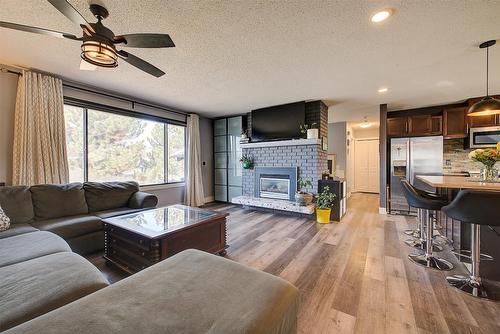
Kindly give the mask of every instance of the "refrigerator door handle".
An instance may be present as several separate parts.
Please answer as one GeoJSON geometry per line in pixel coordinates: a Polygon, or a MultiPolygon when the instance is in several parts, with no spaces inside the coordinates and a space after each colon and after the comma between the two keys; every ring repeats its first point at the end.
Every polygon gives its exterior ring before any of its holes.
{"type": "Polygon", "coordinates": [[[411,142],[409,138],[406,143],[407,148],[406,151],[406,178],[411,184],[411,171],[412,167],[410,157],[411,159],[411,155],[410,151],[411,147],[411,142]]]}

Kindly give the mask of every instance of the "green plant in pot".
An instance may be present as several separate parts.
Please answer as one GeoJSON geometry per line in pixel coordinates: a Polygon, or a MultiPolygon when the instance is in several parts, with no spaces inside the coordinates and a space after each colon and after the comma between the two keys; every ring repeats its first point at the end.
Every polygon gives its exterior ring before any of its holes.
{"type": "Polygon", "coordinates": [[[243,155],[240,159],[241,164],[242,162],[242,167],[245,169],[252,169],[253,167],[253,159],[252,157],[247,155],[243,155]]]}
{"type": "Polygon", "coordinates": [[[309,124],[303,124],[299,126],[299,131],[301,135],[303,138],[312,139],[318,139],[319,134],[319,130],[316,127],[317,123],[316,123],[309,124]]]}
{"type": "Polygon", "coordinates": [[[322,191],[322,192],[317,195],[316,200],[316,218],[318,223],[326,224],[330,223],[330,219],[331,209],[335,202],[335,198],[336,198],[335,194],[331,193],[328,186],[325,186],[322,191]]]}
{"type": "Polygon", "coordinates": [[[312,187],[312,180],[301,178],[299,178],[297,184],[297,191],[295,195],[296,203],[299,205],[303,206],[311,204],[313,199],[313,194],[306,192],[302,191],[303,189],[308,187],[312,187]]]}

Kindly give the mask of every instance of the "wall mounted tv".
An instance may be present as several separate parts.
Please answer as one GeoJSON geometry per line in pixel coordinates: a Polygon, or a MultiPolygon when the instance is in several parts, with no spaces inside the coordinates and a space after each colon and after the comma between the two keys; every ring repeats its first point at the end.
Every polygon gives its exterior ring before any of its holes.
{"type": "Polygon", "coordinates": [[[300,138],[300,125],[305,124],[305,101],[253,110],[251,113],[251,138],[253,142],[266,141],[294,139],[300,138]]]}

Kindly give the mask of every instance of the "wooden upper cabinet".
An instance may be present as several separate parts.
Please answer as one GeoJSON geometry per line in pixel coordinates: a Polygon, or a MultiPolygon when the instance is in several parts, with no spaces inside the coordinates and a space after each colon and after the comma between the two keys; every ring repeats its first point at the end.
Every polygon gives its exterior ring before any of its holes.
{"type": "Polygon", "coordinates": [[[455,108],[447,109],[443,111],[443,136],[446,138],[466,138],[468,134],[467,117],[466,115],[468,107],[459,107],[455,108]]]}
{"type": "Polygon", "coordinates": [[[499,124],[497,115],[489,115],[485,116],[467,116],[470,128],[494,126],[499,124]]]}
{"type": "MultiPolygon", "coordinates": [[[[467,116],[467,120],[470,128],[477,127],[484,127],[500,125],[500,119],[498,115],[489,115],[487,116],[467,116]]],[[[469,107],[471,106],[482,99],[482,97],[478,98],[469,99],[468,102],[469,107]]],[[[496,99],[500,99],[500,95],[494,95],[496,96],[491,96],[496,99]]]]}
{"type": "Polygon", "coordinates": [[[419,115],[417,116],[409,116],[408,119],[408,134],[411,135],[427,135],[432,133],[432,119],[431,115],[419,115]]]}
{"type": "Polygon", "coordinates": [[[390,136],[398,136],[407,135],[408,133],[408,118],[406,117],[398,117],[394,118],[388,118],[387,121],[387,135],[390,136]]]}

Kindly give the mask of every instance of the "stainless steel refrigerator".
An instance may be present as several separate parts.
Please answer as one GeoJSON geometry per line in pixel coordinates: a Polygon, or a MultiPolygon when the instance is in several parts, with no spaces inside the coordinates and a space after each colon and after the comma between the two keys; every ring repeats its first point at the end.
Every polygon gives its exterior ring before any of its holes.
{"type": "Polygon", "coordinates": [[[410,208],[404,196],[400,180],[404,178],[408,179],[410,183],[419,189],[432,192],[436,190],[416,178],[417,175],[442,175],[443,169],[443,136],[431,136],[429,137],[399,138],[391,139],[390,160],[390,212],[404,214],[416,214],[416,209],[410,208]]]}

